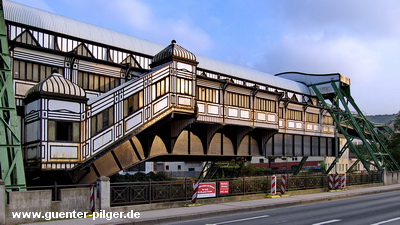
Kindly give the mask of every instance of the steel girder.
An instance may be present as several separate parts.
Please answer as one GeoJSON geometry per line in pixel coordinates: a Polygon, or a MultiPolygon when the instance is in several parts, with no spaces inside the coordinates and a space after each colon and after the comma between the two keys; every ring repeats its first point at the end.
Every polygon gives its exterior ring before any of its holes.
{"type": "Polygon", "coordinates": [[[0,56],[0,159],[1,179],[4,180],[6,185],[11,186],[25,186],[26,184],[20,137],[19,122],[17,117],[11,70],[10,61],[10,56],[8,44],[7,34],[2,1],[0,0],[0,45],[1,49],[0,56]]]}
{"type": "MultiPolygon", "coordinates": [[[[372,165],[380,171],[385,168],[390,171],[400,170],[400,168],[396,161],[388,151],[382,139],[382,135],[377,132],[378,130],[363,114],[350,94],[350,86],[340,82],[339,80],[333,80],[328,82],[313,84],[309,85],[315,93],[319,100],[332,117],[338,130],[345,138],[347,142],[339,152],[334,161],[327,171],[328,174],[347,148],[359,158],[356,163],[360,161],[368,172],[371,172],[369,166],[372,165]],[[322,94],[318,86],[330,84],[334,91],[334,94],[322,94]],[[363,144],[363,148],[360,149],[352,142],[354,138],[360,139],[363,144]],[[356,111],[351,111],[350,107],[351,107],[356,111]],[[336,84],[339,83],[340,87],[336,84]]],[[[352,165],[349,170],[353,169],[352,165]]]]}

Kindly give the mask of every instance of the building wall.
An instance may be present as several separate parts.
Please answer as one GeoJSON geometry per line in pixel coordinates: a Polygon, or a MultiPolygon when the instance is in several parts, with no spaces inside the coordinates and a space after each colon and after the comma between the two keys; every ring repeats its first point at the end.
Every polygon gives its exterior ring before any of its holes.
{"type": "Polygon", "coordinates": [[[75,212],[90,212],[90,190],[88,186],[84,188],[64,189],[59,190],[59,194],[61,195],[61,201],[52,201],[52,190],[45,190],[23,191],[9,192],[9,199],[8,203],[5,208],[5,212],[7,224],[13,224],[25,222],[28,222],[28,220],[18,219],[12,217],[12,212],[40,212],[44,215],[53,212],[73,212],[75,209],[75,212]]]}
{"type": "Polygon", "coordinates": [[[197,177],[201,172],[203,168],[204,164],[204,162],[155,162],[157,171],[164,172],[174,177],[197,177]]]}

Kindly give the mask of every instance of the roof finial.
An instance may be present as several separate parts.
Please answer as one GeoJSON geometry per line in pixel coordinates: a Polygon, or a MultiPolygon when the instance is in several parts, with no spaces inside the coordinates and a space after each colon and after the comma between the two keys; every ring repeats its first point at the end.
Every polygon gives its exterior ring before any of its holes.
{"type": "Polygon", "coordinates": [[[176,40],[172,40],[171,43],[171,44],[175,44],[176,42],[176,40]]]}

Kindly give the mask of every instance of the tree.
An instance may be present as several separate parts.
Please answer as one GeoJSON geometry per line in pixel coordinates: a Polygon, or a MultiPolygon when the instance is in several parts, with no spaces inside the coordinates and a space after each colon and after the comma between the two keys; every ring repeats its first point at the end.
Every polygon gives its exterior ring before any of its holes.
{"type": "Polygon", "coordinates": [[[394,128],[395,132],[400,130],[400,111],[399,111],[396,116],[394,122],[393,120],[394,128]]]}
{"type": "Polygon", "coordinates": [[[398,163],[400,166],[400,133],[398,132],[400,129],[400,111],[396,116],[394,122],[393,120],[394,128],[395,132],[396,132],[395,136],[391,139],[387,146],[391,154],[398,163]]]}

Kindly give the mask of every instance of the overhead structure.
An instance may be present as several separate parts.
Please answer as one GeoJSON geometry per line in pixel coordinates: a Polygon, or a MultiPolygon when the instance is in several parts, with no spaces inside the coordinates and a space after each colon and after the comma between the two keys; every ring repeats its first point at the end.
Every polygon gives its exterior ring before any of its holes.
{"type": "Polygon", "coordinates": [[[0,61],[1,59],[0,66],[0,161],[1,179],[9,186],[25,186],[25,177],[20,138],[20,129],[16,109],[10,63],[10,56],[5,22],[4,18],[3,5],[2,0],[0,0],[0,61]]]}
{"type": "MultiPolygon", "coordinates": [[[[357,156],[357,160],[353,165],[357,165],[358,162],[361,162],[367,171],[371,173],[371,165],[381,172],[385,168],[390,171],[398,171],[400,168],[396,161],[389,152],[385,145],[384,137],[377,127],[376,127],[366,118],[353,99],[350,92],[350,80],[340,74],[314,75],[291,72],[287,73],[283,73],[276,75],[304,83],[312,89],[323,106],[331,115],[336,125],[338,132],[344,136],[346,142],[339,151],[334,161],[327,170],[327,174],[333,169],[336,163],[346,150],[348,149],[357,156]],[[362,141],[362,147],[358,148],[353,142],[354,138],[362,141]]],[[[352,167],[348,169],[351,171],[352,167]]]]}
{"type": "MultiPolygon", "coordinates": [[[[146,161],[226,161],[242,159],[248,160],[252,157],[305,157],[340,157],[335,138],[338,131],[330,114],[335,115],[340,132],[346,136],[350,145],[353,138],[364,135],[365,142],[380,142],[371,138],[374,130],[361,134],[370,126],[362,116],[352,117],[350,110],[340,109],[339,104],[347,104],[349,94],[337,95],[331,83],[345,90],[346,82],[341,75],[316,76],[293,74],[284,74],[280,77],[198,56],[173,41],[166,47],[120,33],[84,23],[37,9],[6,1],[4,7],[7,29],[3,29],[2,45],[5,59],[4,88],[3,129],[9,136],[2,155],[2,167],[14,172],[8,172],[3,176],[8,177],[23,170],[19,136],[16,124],[21,123],[22,143],[28,184],[35,182],[59,182],[92,183],[102,176],[108,176],[146,161]],[[11,82],[6,30],[11,53],[13,82],[11,82]],[[18,119],[14,118],[15,110],[12,88],[14,88],[18,119]],[[336,102],[330,106],[328,100],[336,102]]],[[[382,161],[388,165],[386,153],[375,147],[363,151],[354,150],[366,166],[371,162],[381,170],[382,161]]]]}

